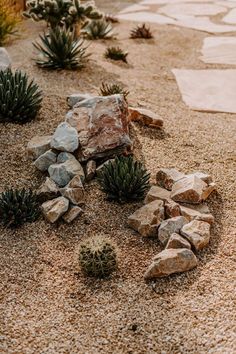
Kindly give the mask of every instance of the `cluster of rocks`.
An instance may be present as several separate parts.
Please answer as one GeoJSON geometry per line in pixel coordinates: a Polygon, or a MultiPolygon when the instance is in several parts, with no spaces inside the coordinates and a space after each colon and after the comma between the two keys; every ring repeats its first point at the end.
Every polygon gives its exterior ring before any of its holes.
{"type": "Polygon", "coordinates": [[[183,272],[192,269],[197,266],[198,261],[194,251],[199,251],[208,245],[210,238],[210,232],[211,224],[214,223],[214,218],[207,205],[203,203],[216,188],[211,177],[207,174],[200,172],[185,175],[174,169],[162,169],[157,172],[156,179],[157,185],[152,186],[146,197],[144,206],[134,212],[128,219],[129,226],[138,232],[142,237],[156,237],[165,249],[156,256],[147,270],[145,274],[146,279],[165,276],[175,273],[183,272]]]}
{"type": "Polygon", "coordinates": [[[97,161],[101,163],[121,153],[129,154],[132,150],[132,142],[129,135],[129,125],[132,120],[138,121],[138,115],[140,115],[140,120],[145,124],[157,127],[158,118],[155,122],[155,117],[154,113],[144,110],[133,109],[129,109],[127,103],[122,95],[114,95],[105,97],[84,95],[76,95],[68,96],[68,102],[72,109],[67,114],[65,120],[56,129],[53,135],[37,136],[29,141],[27,149],[29,158],[34,161],[35,167],[42,172],[47,172],[49,176],[41,186],[37,192],[39,197],[43,202],[42,207],[42,211],[45,217],[49,222],[54,223],[61,217],[68,223],[72,221],[82,213],[81,207],[85,201],[84,182],[92,179],[96,173],[97,161]]]}

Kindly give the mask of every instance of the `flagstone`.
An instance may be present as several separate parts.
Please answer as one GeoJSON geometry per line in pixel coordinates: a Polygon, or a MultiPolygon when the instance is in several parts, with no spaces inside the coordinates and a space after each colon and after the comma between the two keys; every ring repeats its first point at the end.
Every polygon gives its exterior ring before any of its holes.
{"type": "Polygon", "coordinates": [[[191,15],[189,16],[195,15],[199,16],[206,15],[215,15],[226,12],[228,8],[215,4],[202,3],[200,4],[194,4],[179,3],[177,4],[169,4],[164,6],[159,9],[159,12],[168,16],[176,18],[174,17],[177,15],[191,15]]]}
{"type": "Polygon", "coordinates": [[[202,55],[200,58],[203,62],[208,63],[225,64],[236,65],[236,38],[234,37],[208,37],[204,39],[204,41],[203,46],[201,50],[202,55]]]}
{"type": "Polygon", "coordinates": [[[222,21],[229,24],[236,24],[236,10],[235,8],[230,11],[228,13],[225,17],[223,17],[222,21]]]}

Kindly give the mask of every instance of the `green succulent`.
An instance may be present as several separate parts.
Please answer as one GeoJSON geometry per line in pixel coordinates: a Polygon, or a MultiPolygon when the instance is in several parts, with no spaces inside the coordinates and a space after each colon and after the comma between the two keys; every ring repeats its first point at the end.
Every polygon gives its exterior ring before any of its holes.
{"type": "Polygon", "coordinates": [[[98,172],[98,181],[102,189],[107,195],[108,200],[114,200],[122,203],[130,201],[134,201],[143,200],[147,191],[149,188],[149,183],[150,175],[143,166],[141,162],[137,161],[136,162],[132,156],[126,157],[120,156],[104,164],[103,168],[98,172]]]}
{"type": "Polygon", "coordinates": [[[117,263],[115,247],[108,241],[104,239],[100,239],[96,238],[91,240],[85,244],[81,245],[79,253],[79,261],[81,269],[85,275],[100,278],[104,278],[109,276],[117,267],[117,263]]]}
{"type": "Polygon", "coordinates": [[[102,39],[107,39],[112,38],[113,34],[113,29],[110,23],[109,23],[104,20],[93,20],[88,23],[88,25],[84,28],[83,32],[86,36],[87,38],[91,40],[102,39]]]}
{"type": "Polygon", "coordinates": [[[32,222],[36,221],[40,214],[39,206],[36,194],[33,193],[32,190],[27,190],[24,188],[22,189],[9,189],[4,192],[0,195],[0,221],[7,227],[11,228],[18,227],[27,222],[32,222]]]}
{"type": "Polygon", "coordinates": [[[127,59],[128,53],[123,51],[121,48],[117,47],[108,47],[104,54],[105,58],[117,61],[122,61],[126,63],[127,63],[127,59]]]}
{"type": "Polygon", "coordinates": [[[116,94],[122,94],[124,97],[126,99],[130,91],[126,90],[119,85],[117,84],[110,84],[102,83],[101,87],[100,88],[100,92],[102,96],[108,96],[116,94]]]}
{"type": "Polygon", "coordinates": [[[42,99],[42,93],[39,89],[38,85],[32,81],[29,81],[28,76],[20,71],[17,71],[14,73],[9,69],[0,72],[0,122],[4,122],[25,123],[35,118],[40,108],[42,99]]]}
{"type": "Polygon", "coordinates": [[[139,26],[139,25],[132,30],[131,29],[130,38],[135,39],[140,38],[145,39],[149,39],[153,38],[153,36],[149,27],[148,27],[144,24],[141,26],[139,26]]]}
{"type": "Polygon", "coordinates": [[[41,44],[37,43],[33,43],[34,47],[41,53],[41,57],[35,60],[37,65],[42,68],[53,69],[66,69],[71,70],[80,69],[84,67],[85,63],[89,56],[86,52],[87,47],[83,46],[84,42],[80,39],[76,39],[74,33],[64,28],[56,27],[54,29],[50,29],[48,34],[44,33],[45,34],[41,35],[40,34],[41,44]]]}

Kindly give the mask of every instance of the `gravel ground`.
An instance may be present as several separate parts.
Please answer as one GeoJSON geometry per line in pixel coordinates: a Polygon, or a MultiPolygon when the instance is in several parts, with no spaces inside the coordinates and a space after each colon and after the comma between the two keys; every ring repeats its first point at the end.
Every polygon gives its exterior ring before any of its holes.
{"type": "MultiPolygon", "coordinates": [[[[122,82],[130,91],[129,101],[133,105],[145,106],[158,113],[165,119],[164,133],[137,126],[131,132],[136,138],[136,155],[144,161],[154,180],[155,172],[161,167],[176,167],[185,172],[190,172],[197,169],[211,173],[218,187],[218,193],[210,198],[209,205],[216,219],[209,248],[198,254],[199,266],[192,271],[147,284],[143,280],[143,275],[152,257],[161,249],[155,241],[143,239],[125,225],[127,218],[139,205],[118,205],[106,202],[95,181],[86,186],[87,200],[84,215],[72,225],[50,225],[41,219],[34,224],[26,225],[14,232],[0,228],[0,352],[16,354],[103,353],[161,354],[194,353],[230,354],[236,352],[235,271],[236,254],[235,231],[236,198],[235,194],[236,148],[236,127],[235,114],[213,114],[190,111],[183,103],[171,70],[173,68],[223,68],[218,65],[206,65],[198,60],[198,51],[206,34],[167,26],[152,26],[155,39],[149,42],[128,40],[131,23],[122,23],[116,27],[117,39],[114,43],[129,51],[129,64],[114,64],[103,59],[104,50],[111,43],[104,41],[92,42],[90,48],[92,57],[86,69],[80,72],[49,72],[38,69],[31,60],[34,56],[31,43],[44,26],[27,21],[20,38],[8,46],[15,68],[21,68],[37,81],[45,94],[43,108],[37,120],[23,126],[8,124],[1,125],[0,154],[0,186],[26,186],[37,188],[44,179],[26,159],[25,147],[29,139],[35,135],[51,133],[58,123],[62,121],[67,108],[65,100],[67,94],[78,91],[97,93],[102,80],[122,82]],[[98,234],[109,236],[118,246],[119,270],[109,280],[97,281],[86,279],[81,275],[78,265],[78,250],[80,243],[86,239],[98,234]]],[[[103,3],[103,9],[113,11],[123,6],[107,1],[103,3]]]]}

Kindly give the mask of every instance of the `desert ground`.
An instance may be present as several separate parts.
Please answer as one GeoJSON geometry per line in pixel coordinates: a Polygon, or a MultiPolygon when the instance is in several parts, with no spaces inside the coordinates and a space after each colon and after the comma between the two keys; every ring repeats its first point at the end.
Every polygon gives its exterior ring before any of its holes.
{"type": "MultiPolygon", "coordinates": [[[[219,113],[205,113],[190,110],[183,102],[171,69],[176,68],[221,68],[225,66],[205,64],[199,60],[199,51],[206,33],[170,26],[151,25],[154,37],[151,41],[129,39],[129,33],[135,23],[123,22],[114,26],[117,39],[92,41],[89,48],[92,55],[85,69],[77,72],[48,72],[38,68],[32,60],[35,55],[32,42],[45,27],[42,23],[34,23],[28,19],[22,23],[20,36],[7,45],[15,69],[26,71],[37,82],[44,93],[42,110],[36,120],[21,126],[14,124],[1,124],[0,153],[0,188],[12,186],[38,188],[44,179],[43,175],[35,170],[26,156],[26,145],[33,136],[51,133],[63,119],[68,109],[66,95],[78,92],[97,94],[102,81],[122,83],[130,92],[129,99],[130,105],[148,108],[159,114],[164,120],[163,132],[135,124],[131,131],[135,144],[135,156],[143,161],[155,182],[155,173],[161,167],[174,167],[186,173],[198,170],[210,173],[217,185],[217,192],[210,197],[208,204],[216,219],[209,247],[198,254],[199,264],[195,270],[146,283],[142,277],[152,258],[161,248],[155,240],[142,239],[138,234],[127,227],[127,217],[138,207],[138,203],[121,205],[106,201],[95,180],[86,185],[86,202],[84,215],[70,225],[63,224],[51,225],[41,217],[35,224],[27,224],[16,230],[0,228],[0,352],[12,354],[108,353],[163,354],[192,353],[232,354],[236,352],[236,299],[235,295],[236,275],[235,269],[236,259],[236,186],[235,182],[236,162],[236,123],[235,114],[219,113]],[[78,264],[78,251],[81,241],[100,234],[108,236],[118,247],[119,270],[108,280],[90,280],[81,274],[78,264]],[[103,57],[104,50],[112,43],[128,51],[128,65],[110,62],[103,57]]],[[[102,1],[96,3],[103,11],[115,13],[129,3],[102,1]]]]}

